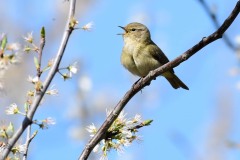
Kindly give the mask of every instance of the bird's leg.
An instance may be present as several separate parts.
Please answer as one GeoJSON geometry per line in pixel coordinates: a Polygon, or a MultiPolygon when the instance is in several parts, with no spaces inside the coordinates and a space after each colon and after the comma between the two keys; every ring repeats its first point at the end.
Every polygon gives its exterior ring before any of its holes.
{"type": "Polygon", "coordinates": [[[142,78],[140,78],[135,82],[134,83],[132,86],[132,88],[134,88],[136,84],[140,81],[141,81],[142,78]]]}
{"type": "Polygon", "coordinates": [[[142,79],[140,78],[135,82],[134,83],[132,86],[133,90],[134,88],[134,86],[142,79]]]}
{"type": "MultiPolygon", "coordinates": [[[[132,87],[134,88],[134,86],[138,83],[140,83],[141,88],[142,86],[142,82],[140,81],[142,81],[144,77],[139,78],[135,83],[134,83],[132,87]]],[[[149,82],[145,85],[149,86],[150,84],[150,82],[149,82]]],[[[141,91],[142,91],[142,90],[141,89],[141,91]]]]}
{"type": "MultiPolygon", "coordinates": [[[[135,85],[140,81],[141,81],[143,80],[141,79],[145,77],[141,77],[141,78],[140,78],[134,83],[132,87],[134,88],[135,85]]],[[[142,83],[140,82],[141,87],[142,85],[142,83]]],[[[140,91],[142,94],[142,89],[140,91]]]]}
{"type": "Polygon", "coordinates": [[[132,85],[136,85],[142,78],[140,78],[132,85]]]}

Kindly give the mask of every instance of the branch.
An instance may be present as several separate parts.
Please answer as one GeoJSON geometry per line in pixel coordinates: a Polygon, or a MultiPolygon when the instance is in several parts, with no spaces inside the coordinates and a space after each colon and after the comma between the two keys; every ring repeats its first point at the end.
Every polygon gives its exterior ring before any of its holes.
{"type": "Polygon", "coordinates": [[[76,0],[71,0],[70,3],[70,7],[68,19],[66,24],[65,31],[63,35],[61,43],[58,51],[53,65],[46,79],[43,84],[43,88],[41,92],[37,94],[33,101],[33,102],[27,115],[24,119],[18,130],[17,130],[13,136],[8,142],[7,146],[6,147],[0,156],[0,160],[5,160],[14,145],[23,133],[28,126],[32,124],[32,120],[35,113],[46,91],[55,75],[58,70],[58,68],[65,50],[67,44],[70,36],[74,28],[69,25],[73,17],[74,17],[75,11],[76,0]]]}
{"type": "Polygon", "coordinates": [[[229,16],[219,28],[219,29],[207,37],[204,37],[201,41],[178,57],[162,66],[153,71],[150,72],[146,77],[142,78],[132,86],[132,87],[124,96],[115,107],[102,125],[98,131],[85,147],[79,158],[79,160],[86,160],[93,149],[103,138],[108,129],[114,121],[118,116],[127,103],[129,102],[132,97],[146,86],[154,79],[158,76],[172,68],[173,68],[179,65],[184,61],[185,61],[197,52],[206,46],[214,41],[215,41],[220,38],[222,38],[223,33],[226,31],[235,19],[239,13],[240,9],[240,0],[239,0],[236,5],[232,12],[229,16]]]}
{"type": "MultiPolygon", "coordinates": [[[[212,20],[216,29],[218,29],[220,27],[220,23],[218,22],[216,14],[212,11],[211,11],[210,7],[206,4],[205,0],[199,0],[199,1],[202,5],[209,16],[212,20]]],[[[223,39],[229,48],[233,50],[234,51],[236,51],[238,48],[235,46],[234,45],[226,34],[224,34],[223,37],[223,39]]]]}
{"type": "MultiPolygon", "coordinates": [[[[37,71],[37,75],[39,78],[40,79],[42,73],[41,68],[42,57],[43,51],[45,44],[45,28],[43,27],[42,26],[41,33],[40,46],[38,50],[37,49],[38,56],[38,60],[37,64],[38,62],[37,71]]],[[[31,135],[31,125],[33,124],[30,124],[29,126],[28,124],[27,131],[25,146],[26,148],[23,155],[23,160],[26,160],[27,159],[29,147],[32,140],[35,136],[36,135],[32,136],[31,135]]],[[[30,107],[28,104],[27,112],[29,111],[29,107],[30,107]]]]}

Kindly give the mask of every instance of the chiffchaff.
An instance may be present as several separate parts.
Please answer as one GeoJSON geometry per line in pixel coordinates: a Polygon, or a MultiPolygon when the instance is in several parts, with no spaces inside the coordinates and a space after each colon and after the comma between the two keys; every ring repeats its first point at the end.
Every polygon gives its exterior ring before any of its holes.
{"type": "MultiPolygon", "coordinates": [[[[149,31],[147,27],[144,25],[140,23],[134,22],[135,23],[131,23],[124,27],[120,26],[119,27],[123,29],[125,32],[120,35],[123,35],[124,43],[124,45],[122,50],[121,61],[122,65],[131,72],[131,73],[140,77],[145,77],[150,71],[155,69],[170,61],[162,51],[151,39],[151,36],[149,31]]],[[[162,76],[164,76],[169,82],[172,86],[172,87],[176,89],[180,87],[184,89],[189,90],[189,88],[174,74],[174,70],[170,68],[170,70],[163,73],[162,76]]]]}

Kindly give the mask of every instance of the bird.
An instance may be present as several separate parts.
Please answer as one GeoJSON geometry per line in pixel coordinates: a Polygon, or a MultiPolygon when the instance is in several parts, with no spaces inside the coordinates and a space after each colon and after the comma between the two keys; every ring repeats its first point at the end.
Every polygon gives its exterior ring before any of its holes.
{"type": "MultiPolygon", "coordinates": [[[[121,58],[121,64],[130,72],[134,75],[136,75],[140,77],[144,77],[151,71],[169,62],[169,60],[167,57],[159,47],[152,41],[150,32],[148,28],[143,24],[137,22],[133,22],[128,24],[124,27],[120,26],[118,26],[124,30],[124,33],[120,33],[123,37],[124,44],[122,49],[121,58]]],[[[174,89],[182,88],[188,90],[190,89],[178,78],[173,69],[170,69],[162,74],[163,78],[164,76],[174,89]]]]}

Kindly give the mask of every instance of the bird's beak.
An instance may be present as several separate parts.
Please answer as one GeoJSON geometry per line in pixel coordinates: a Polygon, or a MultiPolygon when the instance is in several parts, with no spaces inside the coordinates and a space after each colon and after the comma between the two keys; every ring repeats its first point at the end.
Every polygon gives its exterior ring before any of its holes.
{"type": "Polygon", "coordinates": [[[124,33],[120,33],[116,35],[123,35],[128,31],[124,28],[126,27],[119,26],[117,26],[121,28],[126,32],[124,33]]]}

